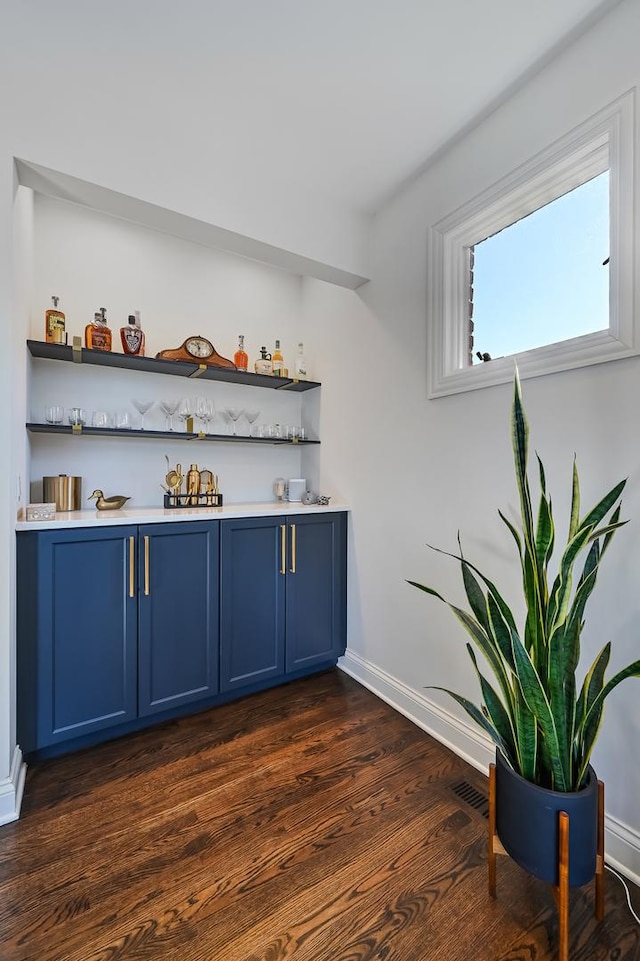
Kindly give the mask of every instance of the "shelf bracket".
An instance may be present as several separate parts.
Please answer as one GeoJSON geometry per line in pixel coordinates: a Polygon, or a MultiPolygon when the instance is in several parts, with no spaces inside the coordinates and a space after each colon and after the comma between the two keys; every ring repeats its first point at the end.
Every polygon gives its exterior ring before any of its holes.
{"type": "Polygon", "coordinates": [[[80,336],[74,336],[72,344],[72,358],[74,363],[82,363],[82,342],[80,336]]]}
{"type": "Polygon", "coordinates": [[[206,364],[199,364],[197,369],[188,375],[190,379],[200,377],[208,368],[206,364]]]}

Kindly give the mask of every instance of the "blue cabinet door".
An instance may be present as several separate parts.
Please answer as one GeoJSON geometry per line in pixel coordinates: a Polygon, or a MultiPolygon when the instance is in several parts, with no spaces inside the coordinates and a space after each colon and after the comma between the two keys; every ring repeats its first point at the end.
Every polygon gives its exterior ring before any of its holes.
{"type": "Polygon", "coordinates": [[[20,535],[18,541],[19,598],[18,603],[18,711],[21,745],[26,752],[119,724],[136,717],[137,706],[136,657],[137,607],[135,572],[136,527],[121,527],[114,529],[72,529],[20,535]]]}
{"type": "Polygon", "coordinates": [[[346,513],[312,514],[290,516],[287,526],[286,631],[286,671],[291,672],[334,660],[344,653],[346,641],[346,513]]]}
{"type": "Polygon", "coordinates": [[[214,695],[218,690],[219,539],[219,521],[194,521],[141,526],[138,530],[139,558],[139,598],[138,683],[140,716],[151,715],[214,695]]]}
{"type": "Polygon", "coordinates": [[[283,553],[286,537],[286,526],[283,517],[260,517],[221,521],[221,592],[220,687],[222,691],[228,691],[284,674],[284,648],[285,626],[284,592],[286,578],[283,553]]]}

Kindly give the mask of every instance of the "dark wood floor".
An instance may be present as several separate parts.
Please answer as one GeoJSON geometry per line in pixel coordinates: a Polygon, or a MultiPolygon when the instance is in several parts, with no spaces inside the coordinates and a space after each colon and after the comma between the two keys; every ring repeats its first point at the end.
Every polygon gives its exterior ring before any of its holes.
{"type": "MultiPolygon", "coordinates": [[[[557,917],[550,888],[525,874],[507,858],[498,859],[498,899],[487,897],[486,821],[481,811],[459,796],[461,782],[471,787],[471,800],[483,800],[487,780],[345,675],[336,670],[71,756],[30,767],[21,820],[0,830],[0,958],[5,961],[268,961],[293,958],[297,961],[468,961],[545,961],[556,957],[557,917]]],[[[595,925],[591,886],[571,892],[571,961],[640,961],[640,930],[628,911],[619,881],[607,874],[605,922],[595,925]]]]}

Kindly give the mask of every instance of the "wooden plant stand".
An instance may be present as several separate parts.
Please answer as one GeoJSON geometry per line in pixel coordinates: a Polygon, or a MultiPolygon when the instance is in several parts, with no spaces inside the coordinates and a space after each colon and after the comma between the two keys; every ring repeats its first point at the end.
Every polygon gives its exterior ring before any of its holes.
{"type": "MultiPolygon", "coordinates": [[[[559,961],[569,961],[569,815],[565,812],[559,812],[558,864],[558,884],[552,888],[559,914],[559,961]]],[[[491,897],[496,897],[496,856],[507,854],[496,832],[496,767],[492,762],[489,769],[489,814],[488,837],[488,877],[489,893],[491,897]]],[[[598,780],[598,805],[597,848],[595,878],[595,916],[598,922],[602,921],[604,916],[604,783],[598,780]]]]}

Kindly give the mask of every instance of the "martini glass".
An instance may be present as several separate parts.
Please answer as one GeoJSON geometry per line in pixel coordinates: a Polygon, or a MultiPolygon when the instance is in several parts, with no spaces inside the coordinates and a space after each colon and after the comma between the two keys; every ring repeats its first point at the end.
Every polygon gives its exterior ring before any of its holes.
{"type": "Polygon", "coordinates": [[[169,431],[174,431],[173,418],[179,406],[179,401],[165,401],[160,402],[161,409],[165,415],[167,427],[169,431]]]}
{"type": "Polygon", "coordinates": [[[253,409],[245,409],[244,414],[249,426],[249,436],[252,436],[252,431],[254,423],[260,415],[260,411],[253,409]]]}
{"type": "Polygon", "coordinates": [[[139,413],[141,418],[140,430],[144,430],[144,418],[146,413],[153,407],[155,402],[152,400],[144,400],[132,399],[131,402],[139,413]]]}
{"type": "Polygon", "coordinates": [[[233,430],[232,432],[233,436],[237,436],[237,423],[240,418],[243,415],[244,411],[242,408],[232,407],[226,407],[225,411],[228,416],[233,423],[233,430]]]}

